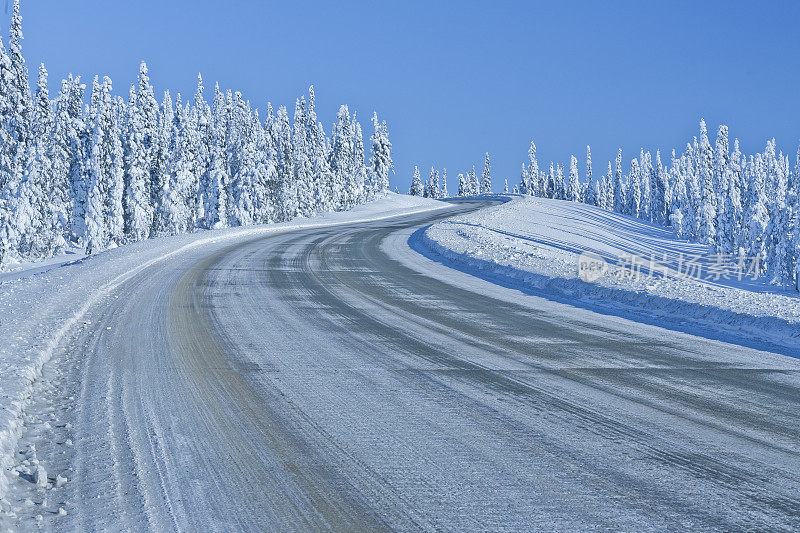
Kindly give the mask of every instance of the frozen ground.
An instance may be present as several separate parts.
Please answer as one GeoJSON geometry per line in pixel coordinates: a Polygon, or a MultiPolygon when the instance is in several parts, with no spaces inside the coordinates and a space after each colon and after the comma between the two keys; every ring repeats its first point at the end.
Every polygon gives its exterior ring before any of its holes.
{"type": "MultiPolygon", "coordinates": [[[[203,234],[87,258],[80,273],[53,278],[60,269],[11,282],[22,288],[48,277],[57,291],[31,285],[27,290],[69,300],[72,323],[55,322],[30,305],[29,320],[18,310],[21,337],[62,327],[39,379],[24,388],[29,398],[10,456],[8,481],[1,527],[21,529],[116,530],[334,530],[521,531],[538,530],[792,530],[800,516],[800,424],[800,360],[665,329],[528,294],[450,268],[410,249],[409,236],[453,213],[464,214],[481,206],[475,202],[436,212],[428,211],[377,221],[349,214],[350,224],[274,229],[260,233],[203,234]],[[92,298],[80,315],[73,308],[92,298]]],[[[395,210],[431,209],[430,202],[395,210]]],[[[25,302],[6,295],[0,302],[25,302]]]]}
{"type": "MultiPolygon", "coordinates": [[[[717,258],[708,257],[708,250],[702,245],[676,240],[669,229],[583,204],[547,199],[514,197],[507,203],[440,222],[412,237],[412,245],[418,250],[458,268],[527,292],[601,312],[696,334],[800,357],[800,299],[795,291],[777,289],[761,281],[752,281],[745,270],[741,280],[736,259],[718,274],[713,271],[717,258]],[[599,279],[587,282],[578,277],[578,255],[585,252],[594,252],[609,264],[609,272],[599,279]],[[630,253],[642,259],[641,275],[637,280],[623,258],[630,253]],[[707,256],[696,262],[701,265],[700,277],[683,275],[698,254],[707,256]],[[655,276],[650,276],[650,260],[655,260],[655,276]]],[[[744,270],[753,267],[748,260],[744,270]]]]}

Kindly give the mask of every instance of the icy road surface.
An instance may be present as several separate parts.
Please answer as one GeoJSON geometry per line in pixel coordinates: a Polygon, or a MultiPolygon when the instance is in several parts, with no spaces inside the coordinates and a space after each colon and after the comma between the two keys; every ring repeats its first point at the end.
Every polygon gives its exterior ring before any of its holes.
{"type": "MultiPolygon", "coordinates": [[[[792,529],[800,523],[800,361],[584,311],[499,287],[425,259],[408,249],[407,238],[415,228],[453,212],[328,228],[294,231],[190,254],[146,268],[91,310],[42,381],[37,421],[53,410],[66,410],[69,424],[31,426],[29,438],[51,478],[63,472],[68,480],[46,490],[49,508],[62,507],[67,514],[48,513],[36,522],[21,518],[16,526],[113,530],[384,530],[520,531],[535,529],[792,529]]],[[[30,489],[33,507],[43,492],[30,489]]]]}

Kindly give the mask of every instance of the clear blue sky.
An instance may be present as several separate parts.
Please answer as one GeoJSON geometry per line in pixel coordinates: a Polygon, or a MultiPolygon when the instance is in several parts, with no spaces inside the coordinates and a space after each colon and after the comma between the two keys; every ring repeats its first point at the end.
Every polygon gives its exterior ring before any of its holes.
{"type": "MultiPolygon", "coordinates": [[[[111,75],[117,93],[126,95],[141,59],[147,60],[156,89],[193,94],[197,71],[202,72],[209,88],[218,80],[223,87],[241,91],[260,109],[269,101],[291,105],[310,83],[315,83],[322,119],[328,132],[338,104],[347,103],[359,112],[366,133],[371,130],[367,120],[373,109],[389,122],[397,173],[391,181],[406,190],[413,165],[447,167],[451,191],[458,171],[481,164],[485,150],[491,152],[496,189],[504,176],[516,183],[531,138],[538,144],[540,161],[567,160],[574,152],[582,163],[585,146],[591,144],[596,174],[622,145],[627,161],[642,148],[681,148],[697,130],[697,122],[704,116],[712,129],[724,121],[747,151],[759,150],[770,136],[793,157],[800,137],[800,1],[776,2],[600,2],[467,1],[449,2],[325,2],[225,0],[22,0],[26,53],[32,73],[42,60],[50,71],[52,92],[67,73],[111,75]]],[[[3,33],[7,35],[8,17],[4,18],[3,33]]]]}

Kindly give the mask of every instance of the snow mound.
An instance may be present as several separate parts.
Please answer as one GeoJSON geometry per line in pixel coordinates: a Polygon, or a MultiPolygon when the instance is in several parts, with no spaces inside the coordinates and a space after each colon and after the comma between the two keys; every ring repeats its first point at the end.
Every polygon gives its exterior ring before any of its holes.
{"type": "Polygon", "coordinates": [[[515,197],[512,201],[434,224],[415,233],[410,240],[411,247],[427,256],[463,271],[540,296],[600,312],[703,336],[800,357],[800,298],[796,292],[770,286],[735,265],[737,258],[716,258],[705,246],[675,239],[669,229],[580,203],[529,197],[515,197]],[[596,257],[607,268],[599,278],[578,275],[579,257],[596,257]],[[637,271],[629,264],[632,257],[637,257],[637,271]],[[715,268],[724,259],[726,268],[715,268]],[[699,264],[694,272],[688,268],[699,264]]]}

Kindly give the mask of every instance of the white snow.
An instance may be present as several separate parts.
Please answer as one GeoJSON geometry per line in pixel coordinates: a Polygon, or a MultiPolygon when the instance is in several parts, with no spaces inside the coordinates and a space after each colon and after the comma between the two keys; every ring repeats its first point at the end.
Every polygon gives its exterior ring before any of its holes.
{"type": "MultiPolygon", "coordinates": [[[[678,275],[679,259],[709,253],[704,245],[676,240],[669,229],[581,203],[529,197],[511,197],[507,203],[437,223],[414,234],[410,240],[414,249],[454,267],[530,293],[604,313],[795,356],[800,355],[800,299],[796,292],[784,291],[760,281],[729,279],[686,279],[678,275]],[[652,257],[666,266],[667,276],[643,277],[639,279],[621,279],[613,274],[621,268],[618,259],[632,253],[647,261],[652,257]],[[591,283],[578,277],[578,256],[584,252],[594,252],[609,262],[609,274],[591,283]]],[[[704,256],[703,263],[707,270],[711,260],[704,256]]]]}
{"type": "MultiPolygon", "coordinates": [[[[0,407],[0,468],[7,473],[13,469],[26,406],[32,401],[33,385],[41,373],[43,366],[72,331],[92,305],[111,294],[115,287],[147,267],[201,246],[224,246],[235,242],[295,229],[339,225],[449,208],[446,203],[387,192],[386,197],[359,206],[347,212],[329,213],[310,219],[301,219],[279,224],[197,232],[149,240],[88,256],[67,255],[48,262],[25,264],[0,276],[0,407]]],[[[45,465],[35,465],[30,470],[37,483],[47,483],[45,465]]],[[[0,503],[5,498],[9,484],[8,475],[0,475],[0,503]]],[[[66,484],[66,478],[58,475],[56,484],[66,484]]],[[[30,449],[27,454],[35,459],[35,449],[30,449]]]]}

